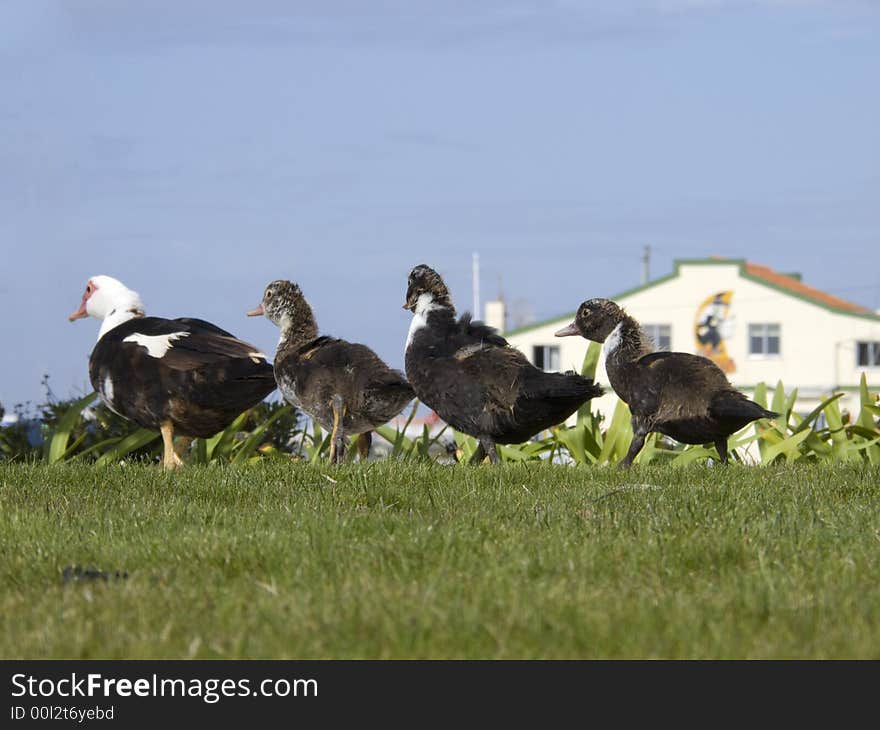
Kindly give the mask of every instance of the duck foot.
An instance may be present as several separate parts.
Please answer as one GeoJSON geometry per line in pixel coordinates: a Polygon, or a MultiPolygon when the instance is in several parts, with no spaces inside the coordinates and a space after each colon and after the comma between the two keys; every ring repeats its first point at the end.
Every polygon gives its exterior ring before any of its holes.
{"type": "Polygon", "coordinates": [[[183,466],[183,462],[174,449],[173,426],[172,421],[166,421],[161,424],[160,429],[163,441],[163,469],[167,471],[176,469],[183,466]]]}
{"type": "Polygon", "coordinates": [[[364,462],[368,458],[372,441],[372,432],[368,431],[359,435],[357,442],[357,447],[360,459],[364,462]]]}
{"type": "Polygon", "coordinates": [[[480,464],[487,455],[491,464],[497,464],[501,462],[494,442],[488,439],[481,438],[477,449],[471,458],[468,463],[472,465],[480,464]]]}
{"type": "Polygon", "coordinates": [[[486,452],[482,444],[483,443],[479,443],[474,453],[467,463],[470,465],[477,465],[481,463],[484,459],[486,455],[486,452]]]}

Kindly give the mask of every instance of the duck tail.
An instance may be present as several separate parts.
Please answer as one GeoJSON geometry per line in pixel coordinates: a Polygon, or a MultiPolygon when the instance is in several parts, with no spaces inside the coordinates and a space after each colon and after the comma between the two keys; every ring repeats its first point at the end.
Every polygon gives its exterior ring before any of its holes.
{"type": "Polygon", "coordinates": [[[764,408],[757,403],[750,400],[738,390],[727,390],[716,395],[712,400],[710,407],[711,414],[717,418],[741,420],[745,422],[749,422],[763,418],[777,418],[780,414],[764,408]]]}
{"type": "Polygon", "coordinates": [[[581,387],[582,391],[587,398],[592,398],[599,397],[605,393],[604,389],[599,384],[588,378],[585,378],[573,372],[570,374],[573,375],[580,379],[583,383],[581,387]]]}

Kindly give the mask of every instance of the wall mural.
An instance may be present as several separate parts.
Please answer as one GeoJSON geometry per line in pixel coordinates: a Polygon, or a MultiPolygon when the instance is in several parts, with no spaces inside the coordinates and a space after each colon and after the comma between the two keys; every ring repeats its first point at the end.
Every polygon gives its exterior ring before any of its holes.
{"type": "Polygon", "coordinates": [[[736,370],[735,361],[728,355],[727,343],[733,335],[734,329],[733,318],[730,313],[730,303],[733,296],[733,291],[723,291],[715,294],[704,300],[697,310],[695,321],[695,336],[697,353],[712,360],[726,373],[731,373],[736,370]]]}

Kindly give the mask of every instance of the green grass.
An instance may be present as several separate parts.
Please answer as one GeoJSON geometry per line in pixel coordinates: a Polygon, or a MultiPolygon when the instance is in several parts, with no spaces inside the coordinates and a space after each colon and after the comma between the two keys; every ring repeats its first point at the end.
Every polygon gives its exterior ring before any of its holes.
{"type": "Polygon", "coordinates": [[[171,476],[144,465],[100,469],[80,464],[0,466],[0,658],[880,658],[880,467],[855,464],[671,469],[644,467],[630,471],[531,464],[479,468],[384,462],[335,468],[269,461],[250,466],[193,467],[171,476]],[[126,580],[63,583],[62,569],[74,565],[129,572],[126,580]]]}

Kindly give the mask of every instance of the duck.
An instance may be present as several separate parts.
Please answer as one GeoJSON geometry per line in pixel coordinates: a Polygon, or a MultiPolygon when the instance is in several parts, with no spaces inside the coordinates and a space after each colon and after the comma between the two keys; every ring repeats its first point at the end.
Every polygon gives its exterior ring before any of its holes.
{"type": "Polygon", "coordinates": [[[274,371],[279,390],[286,401],[309,414],[320,426],[331,433],[329,462],[339,464],[345,459],[346,437],[357,436],[356,445],[361,460],[368,458],[372,437],[372,431],[397,416],[414,397],[414,391],[401,372],[390,367],[368,346],[328,336],[320,336],[314,314],[299,285],[287,280],[274,280],[266,286],[260,305],[246,313],[250,316],[264,316],[280,328],[280,336],[274,360],[274,371]]]}
{"type": "Polygon", "coordinates": [[[574,321],[554,334],[558,337],[578,335],[604,345],[608,378],[613,391],[630,407],[633,438],[620,467],[629,467],[644,445],[646,437],[654,431],[686,444],[714,444],[722,464],[729,464],[728,437],[755,420],[779,416],[747,398],[731,384],[722,370],[709,358],[682,352],[654,351],[653,345],[636,320],[610,299],[597,298],[585,301],[579,306],[574,321]]]}
{"type": "Polygon", "coordinates": [[[448,289],[442,277],[431,267],[420,263],[409,274],[404,308],[413,314],[405,346],[405,373],[419,399],[455,429],[476,438],[479,444],[469,463],[479,464],[487,457],[492,464],[500,462],[495,444],[520,443],[564,421],[588,400],[602,394],[602,388],[591,380],[573,372],[560,373],[546,372],[532,365],[523,353],[509,344],[495,329],[475,320],[467,312],[458,318],[448,289]]]}
{"type": "Polygon", "coordinates": [[[272,366],[257,348],[209,322],[194,318],[168,319],[146,315],[140,295],[113,277],[98,274],[88,280],[78,309],[67,317],[71,322],[91,316],[101,321],[98,339],[89,357],[89,379],[100,399],[114,412],[143,428],[160,431],[163,441],[163,468],[173,469],[182,465],[181,454],[192,438],[207,438],[226,428],[243,412],[259,403],[276,388],[272,366]],[[181,436],[175,449],[174,436],[181,436]]]}

